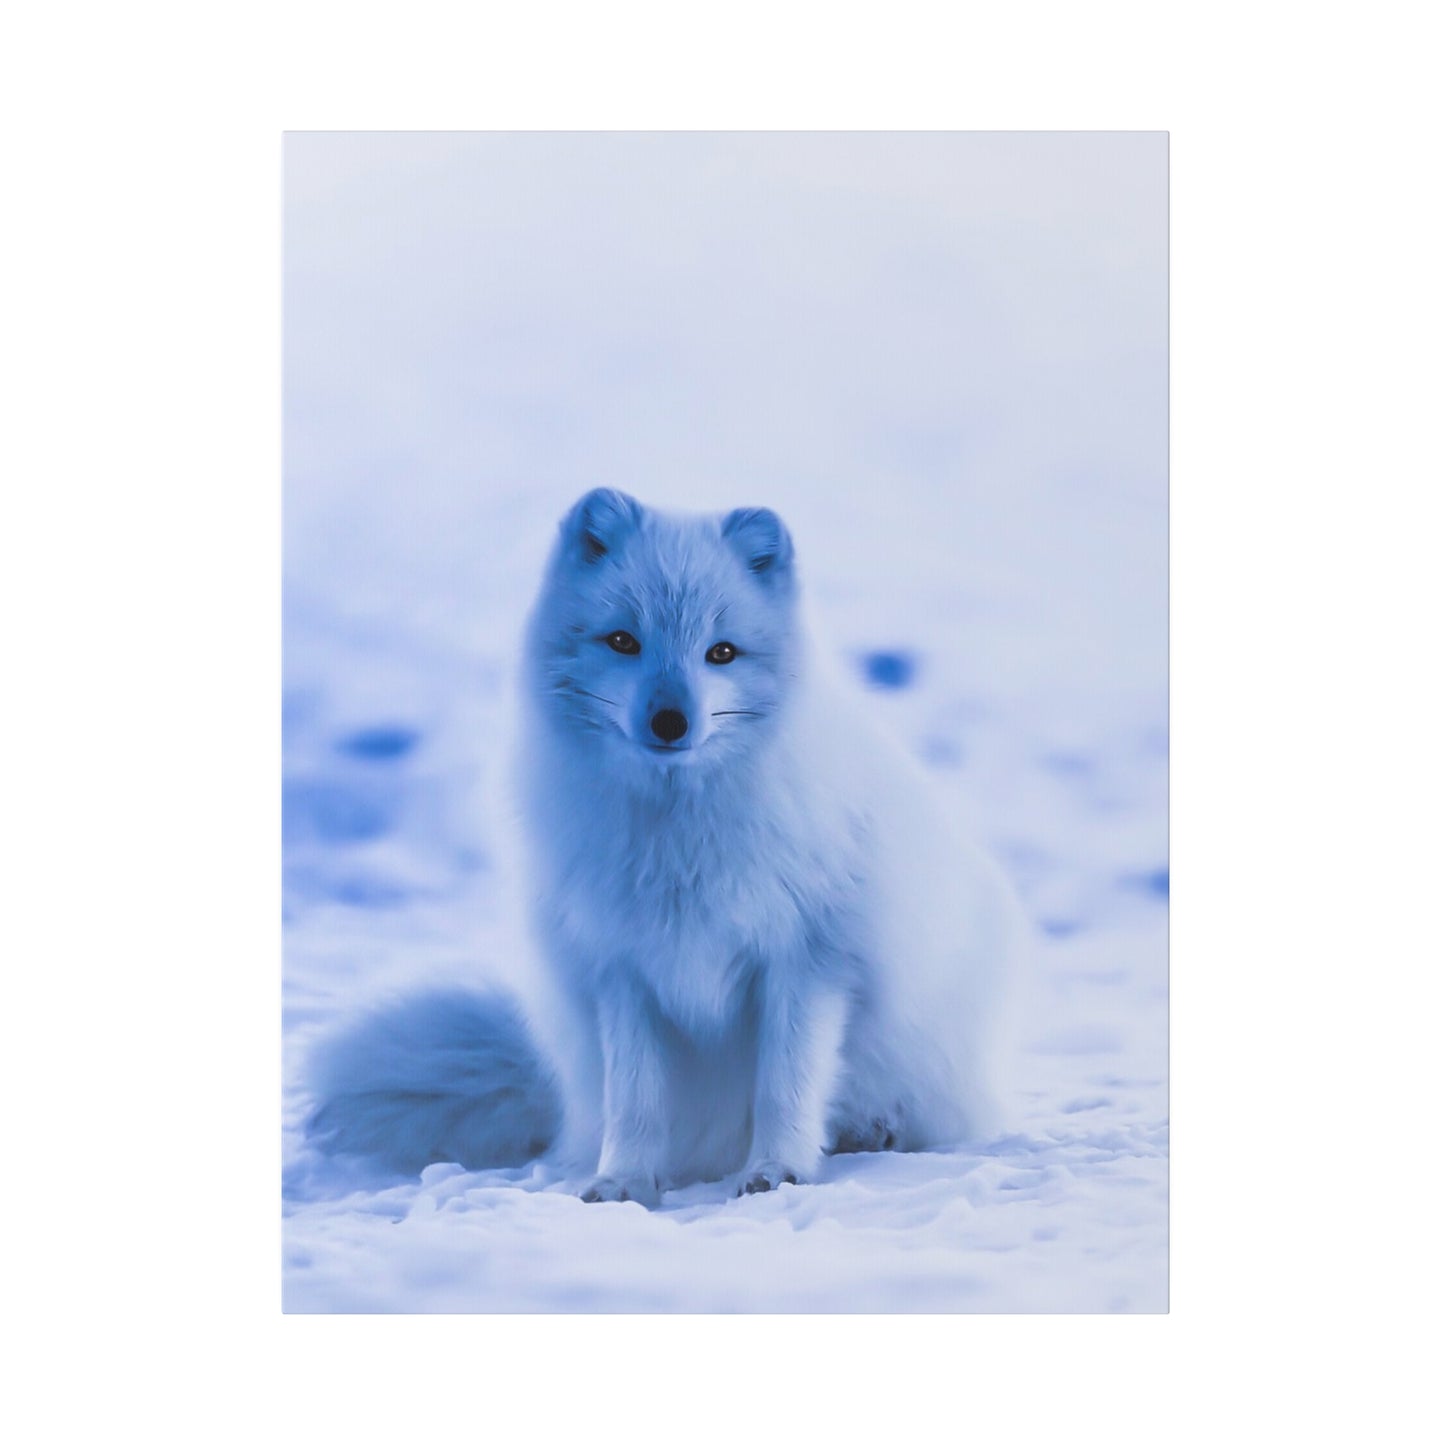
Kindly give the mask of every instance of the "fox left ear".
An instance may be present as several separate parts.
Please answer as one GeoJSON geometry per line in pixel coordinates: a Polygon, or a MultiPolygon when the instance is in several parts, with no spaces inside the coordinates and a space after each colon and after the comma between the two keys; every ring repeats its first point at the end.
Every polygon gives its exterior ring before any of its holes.
{"type": "Polygon", "coordinates": [[[597,488],[583,496],[574,506],[563,524],[563,530],[574,539],[584,563],[595,563],[614,550],[639,526],[642,513],[641,505],[633,498],[615,489],[597,488]]]}
{"type": "Polygon", "coordinates": [[[767,508],[742,508],[732,512],[723,521],[722,534],[742,558],[749,571],[767,582],[790,575],[793,556],[792,539],[786,527],[776,513],[767,508]]]}

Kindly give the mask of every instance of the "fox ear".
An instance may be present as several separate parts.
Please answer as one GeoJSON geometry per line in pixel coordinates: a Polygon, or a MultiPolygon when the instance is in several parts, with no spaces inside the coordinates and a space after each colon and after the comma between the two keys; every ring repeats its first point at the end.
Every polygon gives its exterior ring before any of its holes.
{"type": "Polygon", "coordinates": [[[793,546],[790,534],[777,514],[766,508],[742,508],[732,512],[723,521],[722,534],[742,559],[748,570],[767,582],[790,574],[793,557],[793,546]]]}
{"type": "Polygon", "coordinates": [[[641,523],[642,506],[631,497],[615,489],[599,488],[586,494],[574,506],[563,523],[563,530],[577,548],[584,563],[593,564],[615,550],[641,523]]]}

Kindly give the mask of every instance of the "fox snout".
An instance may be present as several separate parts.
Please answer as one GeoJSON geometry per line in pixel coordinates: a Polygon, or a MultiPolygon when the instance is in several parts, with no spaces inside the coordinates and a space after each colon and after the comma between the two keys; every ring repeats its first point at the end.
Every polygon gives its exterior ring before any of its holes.
{"type": "Polygon", "coordinates": [[[688,720],[683,713],[674,708],[664,708],[654,713],[650,722],[650,727],[653,734],[667,744],[675,743],[685,736],[688,730],[688,720]]]}
{"type": "Polygon", "coordinates": [[[638,700],[642,704],[635,716],[638,739],[653,750],[687,750],[699,741],[693,693],[688,681],[673,668],[664,668],[654,675],[649,686],[645,687],[638,700]]]}

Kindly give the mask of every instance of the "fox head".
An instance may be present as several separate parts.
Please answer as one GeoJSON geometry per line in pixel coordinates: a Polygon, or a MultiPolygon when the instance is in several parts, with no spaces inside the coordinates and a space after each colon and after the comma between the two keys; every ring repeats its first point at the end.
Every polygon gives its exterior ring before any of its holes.
{"type": "Polygon", "coordinates": [[[528,680],[544,724],[560,727],[606,752],[608,764],[651,771],[701,768],[738,758],[771,734],[798,667],[795,634],[796,590],[792,540],[779,517],[768,509],[742,508],[724,515],[678,516],[652,511],[620,491],[599,488],[582,497],[564,518],[531,622],[528,680]]]}

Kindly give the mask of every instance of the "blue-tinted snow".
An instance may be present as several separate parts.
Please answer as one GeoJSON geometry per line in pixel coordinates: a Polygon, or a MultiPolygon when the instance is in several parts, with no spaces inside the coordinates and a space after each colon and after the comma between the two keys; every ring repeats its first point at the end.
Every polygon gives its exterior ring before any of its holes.
{"type": "Polygon", "coordinates": [[[861,668],[864,679],[870,686],[884,690],[899,690],[909,687],[913,683],[918,661],[909,651],[894,649],[868,652],[861,658],[861,668]]]}
{"type": "Polygon", "coordinates": [[[404,725],[382,723],[363,727],[348,734],[338,741],[339,750],[356,758],[379,763],[390,763],[406,757],[416,746],[420,739],[418,731],[414,728],[404,725]]]}

